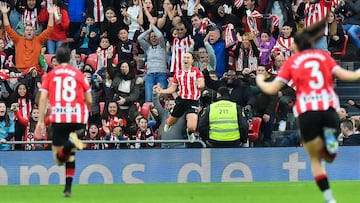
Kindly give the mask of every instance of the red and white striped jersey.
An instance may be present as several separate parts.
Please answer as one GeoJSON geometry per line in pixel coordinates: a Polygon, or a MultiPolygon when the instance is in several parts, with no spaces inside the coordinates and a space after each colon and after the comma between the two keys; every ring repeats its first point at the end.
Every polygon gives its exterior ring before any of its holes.
{"type": "Polygon", "coordinates": [[[21,17],[21,21],[25,27],[26,26],[29,25],[33,27],[35,30],[38,29],[39,25],[38,16],[38,11],[35,7],[35,9],[31,11],[32,10],[24,9],[23,13],[21,17]]]}
{"type": "Polygon", "coordinates": [[[170,72],[172,73],[176,72],[181,69],[183,64],[182,63],[183,55],[190,50],[190,48],[192,45],[191,37],[189,36],[186,37],[182,39],[176,38],[174,38],[171,47],[172,45],[172,52],[171,59],[170,72]]]}
{"type": "MultiPolygon", "coordinates": [[[[312,3],[307,3],[305,6],[305,27],[308,27],[317,22],[321,21],[321,20],[326,18],[327,13],[330,11],[332,3],[331,4],[331,0],[321,0],[317,3],[311,4],[312,3]]],[[[327,35],[327,29],[324,34],[327,35]]]]}
{"type": "Polygon", "coordinates": [[[104,14],[105,10],[103,9],[105,9],[102,3],[102,0],[93,0],[94,5],[93,9],[94,21],[97,22],[103,22],[104,20],[104,14]]]}
{"type": "Polygon", "coordinates": [[[91,89],[86,78],[83,73],[79,70],[67,64],[61,64],[53,69],[53,70],[44,76],[42,84],[40,91],[48,92],[49,105],[50,113],[49,118],[51,123],[79,123],[86,124],[88,119],[89,112],[85,100],[85,94],[91,91],[91,89]]]}
{"type": "Polygon", "coordinates": [[[181,69],[175,73],[173,83],[178,84],[178,90],[179,88],[178,94],[182,99],[193,100],[197,100],[200,98],[201,94],[201,89],[197,87],[197,85],[196,81],[200,79],[204,79],[204,77],[201,71],[197,68],[193,66],[189,70],[185,71],[181,69]]]}
{"type": "Polygon", "coordinates": [[[322,50],[307,50],[293,55],[287,60],[285,61],[276,78],[287,84],[292,79],[296,88],[296,102],[293,110],[295,117],[307,111],[327,110],[330,106],[337,110],[339,109],[339,99],[333,88],[333,72],[339,67],[333,58],[326,52],[322,50]]]}
{"type": "Polygon", "coordinates": [[[277,40],[275,45],[274,46],[272,51],[276,50],[280,50],[278,51],[282,52],[286,60],[291,54],[291,47],[294,42],[294,38],[292,37],[287,38],[279,37],[277,40]]]}

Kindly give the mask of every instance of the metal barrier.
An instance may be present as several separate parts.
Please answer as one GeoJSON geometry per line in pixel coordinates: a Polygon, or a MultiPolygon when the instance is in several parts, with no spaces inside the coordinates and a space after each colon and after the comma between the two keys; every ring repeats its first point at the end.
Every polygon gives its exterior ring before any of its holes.
{"type": "MultiPolygon", "coordinates": [[[[199,139],[198,139],[193,142],[192,142],[188,140],[115,140],[111,141],[103,140],[83,140],[81,141],[85,144],[90,143],[103,143],[108,144],[119,143],[126,143],[124,144],[131,143],[200,143],[204,149],[205,147],[206,149],[206,145],[204,141],[199,139]]],[[[48,141],[8,141],[5,143],[3,144],[50,144],[53,142],[50,140],[46,140],[48,141]]]]}

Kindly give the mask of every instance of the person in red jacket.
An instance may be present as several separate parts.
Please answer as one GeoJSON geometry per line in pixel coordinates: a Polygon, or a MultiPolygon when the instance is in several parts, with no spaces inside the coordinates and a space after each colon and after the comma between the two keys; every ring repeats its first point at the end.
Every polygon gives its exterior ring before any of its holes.
{"type": "Polygon", "coordinates": [[[48,36],[47,45],[48,54],[55,54],[56,50],[61,44],[64,40],[66,42],[68,29],[69,29],[70,21],[67,10],[65,9],[65,5],[63,4],[61,0],[53,0],[53,5],[56,6],[56,10],[54,14],[54,28],[52,33],[48,36]]]}

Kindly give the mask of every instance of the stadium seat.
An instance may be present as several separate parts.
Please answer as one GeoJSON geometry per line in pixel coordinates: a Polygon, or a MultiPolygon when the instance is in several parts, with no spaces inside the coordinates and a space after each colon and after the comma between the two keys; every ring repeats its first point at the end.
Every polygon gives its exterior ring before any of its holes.
{"type": "Polygon", "coordinates": [[[100,115],[104,114],[103,113],[104,108],[105,106],[105,102],[99,102],[100,111],[100,115]]]}
{"type": "Polygon", "coordinates": [[[249,128],[248,137],[250,145],[253,146],[253,143],[257,141],[259,137],[259,133],[262,120],[262,118],[258,117],[253,117],[251,121],[249,123],[249,128]]]}
{"type": "Polygon", "coordinates": [[[54,55],[55,57],[55,54],[46,54],[44,55],[45,59],[45,60],[48,66],[52,67],[51,63],[51,59],[54,55]]]}
{"type": "Polygon", "coordinates": [[[152,102],[147,102],[143,104],[141,108],[141,112],[140,112],[144,117],[148,119],[149,117],[150,109],[153,104],[152,102]]]}
{"type": "Polygon", "coordinates": [[[87,60],[86,58],[85,64],[89,64],[93,69],[95,71],[96,71],[98,67],[97,68],[98,64],[98,57],[96,53],[92,54],[89,54],[87,60]]]}
{"type": "Polygon", "coordinates": [[[344,57],[346,53],[347,46],[348,40],[348,35],[345,35],[345,38],[342,49],[341,51],[334,52],[332,53],[333,57],[338,59],[344,57]]]}

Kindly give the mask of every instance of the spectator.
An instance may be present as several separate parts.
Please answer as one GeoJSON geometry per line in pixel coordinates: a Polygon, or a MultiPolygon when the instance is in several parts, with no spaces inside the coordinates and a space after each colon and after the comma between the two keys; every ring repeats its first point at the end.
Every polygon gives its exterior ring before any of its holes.
{"type": "Polygon", "coordinates": [[[138,53],[137,44],[132,41],[129,38],[128,28],[124,26],[119,29],[118,36],[118,42],[116,46],[116,53],[118,56],[118,60],[119,62],[125,60],[135,64],[134,57],[135,55],[136,57],[138,53]]]}
{"type": "MultiPolygon", "coordinates": [[[[12,94],[10,102],[11,102],[11,106],[15,106],[15,105],[19,106],[19,115],[20,115],[25,119],[30,119],[30,113],[32,109],[33,99],[32,101],[32,96],[29,92],[28,88],[25,84],[21,84],[16,87],[14,92],[12,94]]],[[[22,141],[25,134],[26,126],[28,125],[23,125],[19,120],[19,118],[15,116],[15,141],[22,141]]],[[[22,149],[21,145],[15,145],[15,149],[18,150],[22,149]]]]}
{"type": "Polygon", "coordinates": [[[353,122],[349,119],[347,119],[340,122],[340,126],[341,132],[344,136],[342,145],[345,146],[360,146],[360,133],[355,133],[354,126],[353,122]]]}
{"type": "Polygon", "coordinates": [[[105,29],[107,29],[107,21],[108,21],[114,16],[116,16],[116,10],[113,6],[113,1],[103,0],[96,1],[92,0],[87,0],[87,8],[86,10],[88,14],[94,16],[95,22],[101,30],[101,32],[105,29]],[[108,12],[111,10],[113,12],[108,12]]]}
{"type": "Polygon", "coordinates": [[[228,50],[225,46],[225,42],[222,38],[221,31],[220,29],[216,27],[212,27],[209,32],[209,42],[213,49],[215,53],[216,59],[216,65],[215,70],[219,78],[223,77],[223,74],[228,71],[228,58],[229,60],[228,50]]]}
{"type": "MultiPolygon", "coordinates": [[[[107,37],[109,40],[111,45],[117,45],[119,38],[118,39],[119,28],[124,27],[125,27],[125,24],[117,18],[116,11],[113,7],[107,7],[105,10],[105,18],[103,22],[101,23],[100,32],[100,38],[105,37],[107,37]]],[[[97,22],[96,19],[95,17],[95,22],[97,22]]]]}
{"type": "Polygon", "coordinates": [[[209,20],[207,18],[203,18],[200,14],[193,14],[191,17],[191,22],[193,31],[194,43],[194,50],[197,51],[200,47],[204,47],[204,39],[207,33],[205,32],[207,31],[206,28],[207,25],[209,20]]]}
{"type": "MultiPolygon", "coordinates": [[[[292,27],[296,25],[295,24],[293,16],[292,4],[292,0],[281,0],[283,1],[275,0],[267,0],[266,6],[264,14],[267,15],[269,14],[278,16],[279,21],[279,25],[277,26],[281,29],[283,26],[285,22],[286,22],[290,23],[292,27]]],[[[268,25],[265,26],[265,28],[269,28],[273,22],[272,23],[271,17],[269,22],[269,20],[265,20],[263,21],[267,21],[268,25]]]]}
{"type": "Polygon", "coordinates": [[[35,36],[35,29],[31,26],[26,26],[25,29],[24,36],[18,35],[10,26],[9,19],[7,15],[9,11],[9,9],[3,1],[0,5],[1,12],[3,13],[3,18],[6,32],[8,32],[15,45],[16,53],[15,55],[16,61],[15,63],[17,68],[22,71],[26,69],[31,67],[35,67],[39,70],[41,70],[39,61],[42,45],[46,41],[48,36],[49,36],[53,29],[53,25],[54,21],[53,20],[54,12],[56,12],[56,7],[54,6],[48,9],[49,17],[48,26],[46,30],[42,32],[39,36],[35,36]]]}
{"type": "Polygon", "coordinates": [[[247,143],[248,137],[248,125],[247,121],[242,112],[242,108],[234,102],[230,101],[228,89],[225,87],[220,87],[217,91],[217,101],[213,103],[209,107],[205,109],[205,113],[200,117],[199,126],[199,132],[201,137],[206,140],[210,147],[221,148],[235,147],[239,147],[243,143],[247,143]]]}
{"type": "MultiPolygon", "coordinates": [[[[123,127],[119,126],[115,126],[112,131],[111,135],[107,135],[105,138],[105,140],[111,141],[118,140],[118,141],[125,140],[129,140],[129,138],[127,134],[126,136],[124,129],[123,131],[123,127]]],[[[129,148],[129,144],[123,143],[116,143],[115,146],[116,149],[125,149],[129,148]]]]}
{"type": "Polygon", "coordinates": [[[70,22],[69,16],[64,4],[61,0],[53,0],[53,5],[56,6],[56,11],[54,14],[54,24],[53,31],[49,34],[47,42],[47,46],[48,54],[55,54],[56,50],[61,44],[61,43],[67,39],[67,34],[70,22]]]}
{"type": "Polygon", "coordinates": [[[340,121],[341,120],[342,122],[342,120],[346,120],[351,118],[348,113],[348,109],[347,106],[343,105],[341,105],[339,110],[338,112],[340,121]]]}
{"type": "Polygon", "coordinates": [[[140,9],[138,17],[138,22],[141,27],[145,30],[149,29],[149,26],[152,25],[156,25],[157,23],[157,16],[158,14],[156,8],[154,8],[152,0],[138,0],[141,2],[139,3],[140,9]]]}
{"type": "Polygon", "coordinates": [[[120,110],[119,106],[115,100],[111,100],[105,103],[107,104],[105,105],[101,120],[102,127],[100,132],[102,136],[110,135],[112,131],[115,126],[120,126],[127,127],[128,124],[127,123],[125,118],[120,116],[120,110]]]}
{"type": "Polygon", "coordinates": [[[180,95],[176,99],[176,103],[174,108],[172,112],[166,122],[164,126],[164,131],[167,132],[171,126],[175,124],[180,117],[185,114],[187,122],[187,134],[190,141],[194,141],[195,137],[194,133],[197,127],[198,115],[199,100],[201,93],[201,89],[205,87],[204,77],[198,68],[192,66],[193,60],[193,56],[189,53],[185,53],[183,59],[184,64],[183,68],[175,73],[173,82],[169,88],[163,90],[158,84],[155,88],[157,93],[164,94],[170,94],[174,92],[179,88],[178,94],[180,95]]]}
{"type": "MultiPolygon", "coordinates": [[[[307,2],[299,5],[298,10],[298,15],[301,16],[305,16],[305,28],[309,27],[315,23],[320,21],[324,19],[326,19],[327,14],[331,9],[332,4],[332,0],[310,0],[307,2]]],[[[328,51],[328,47],[327,38],[328,33],[324,30],[324,34],[322,38],[321,39],[317,41],[317,43],[314,47],[314,48],[319,49],[321,49],[325,51],[328,51]]]]}
{"type": "MultiPolygon", "coordinates": [[[[100,135],[100,131],[97,125],[97,124],[90,123],[89,126],[87,133],[85,137],[85,140],[97,141],[98,140],[104,140],[104,137],[100,135]]],[[[90,150],[96,150],[105,149],[107,148],[107,144],[103,143],[87,143],[85,149],[90,150]]]]}
{"type": "MultiPolygon", "coordinates": [[[[107,67],[108,63],[108,58],[109,50],[113,52],[114,50],[114,48],[110,43],[109,39],[106,37],[102,37],[100,40],[99,46],[96,50],[97,58],[97,67],[93,67],[94,70],[97,69],[101,70],[102,69],[107,67]]],[[[112,54],[111,60],[112,59],[114,58],[112,54]]],[[[109,61],[112,63],[112,60],[109,61]]]]}
{"type": "Polygon", "coordinates": [[[0,39],[2,39],[4,43],[4,49],[3,47],[5,53],[6,59],[9,60],[8,57],[12,55],[13,56],[15,55],[14,44],[14,43],[11,39],[9,35],[5,30],[4,24],[3,21],[3,17],[4,16],[0,15],[0,39]]]}
{"type": "Polygon", "coordinates": [[[342,50],[345,39],[345,34],[342,23],[338,22],[337,22],[335,14],[333,11],[329,11],[329,13],[327,17],[328,35],[328,49],[331,53],[335,52],[340,51],[342,50]]]}
{"type": "MultiPolygon", "coordinates": [[[[261,124],[261,130],[264,134],[263,141],[264,146],[272,146],[271,136],[274,126],[275,109],[278,102],[278,95],[268,95],[261,91],[253,80],[253,84],[255,89],[254,91],[254,95],[249,99],[248,103],[245,107],[246,110],[252,112],[254,117],[261,117],[263,122],[261,124]]],[[[265,66],[259,66],[256,72],[256,75],[261,74],[265,75],[266,81],[272,81],[275,77],[267,72],[265,66]]]]}
{"type": "Polygon", "coordinates": [[[125,4],[121,9],[121,15],[123,15],[124,19],[123,19],[125,24],[129,26],[129,39],[133,41],[135,41],[143,29],[139,23],[139,19],[138,19],[140,11],[140,6],[141,0],[129,0],[129,6],[128,8],[125,4]]]}
{"type": "Polygon", "coordinates": [[[1,129],[0,136],[0,151],[3,150],[9,150],[11,149],[11,145],[10,144],[6,144],[6,142],[11,140],[14,137],[15,133],[15,128],[14,121],[8,114],[7,108],[5,102],[1,101],[0,102],[0,124],[2,131],[1,129]]]}
{"type": "Polygon", "coordinates": [[[285,22],[282,27],[281,30],[281,34],[276,41],[276,43],[274,47],[273,46],[272,54],[273,56],[277,54],[279,52],[281,52],[283,56],[285,56],[286,60],[291,54],[291,46],[292,46],[294,42],[294,37],[293,39],[292,35],[294,28],[289,22],[285,22]]]}
{"type": "Polygon", "coordinates": [[[193,48],[194,42],[192,38],[192,36],[183,22],[179,22],[181,23],[176,24],[177,37],[175,37],[171,43],[171,56],[170,73],[175,73],[180,70],[183,63],[183,57],[185,53],[191,51],[193,48]]]}
{"type": "Polygon", "coordinates": [[[209,40],[209,32],[205,37],[203,42],[204,46],[198,48],[199,60],[194,62],[194,64],[193,65],[197,67],[202,71],[205,69],[209,70],[207,71],[211,71],[215,70],[216,64],[216,56],[214,50],[210,44],[208,38],[209,40]]]}
{"type": "Polygon", "coordinates": [[[89,114],[89,123],[94,123],[98,125],[102,124],[101,123],[100,106],[99,107],[100,100],[99,95],[100,97],[100,93],[103,89],[103,81],[101,76],[95,73],[94,75],[92,71],[84,71],[84,75],[85,75],[91,88],[92,101],[93,101],[92,105],[91,106],[91,111],[89,114]]]}
{"type": "MultiPolygon", "coordinates": [[[[165,132],[166,131],[159,131],[160,138],[161,140],[184,139],[186,134],[186,133],[184,129],[186,128],[186,124],[185,115],[182,115],[169,131],[165,132]]],[[[175,104],[175,100],[173,99],[169,99],[165,101],[165,107],[162,106],[160,102],[159,94],[157,94],[156,90],[155,92],[156,88],[154,88],[152,102],[153,100],[154,107],[158,112],[161,121],[160,121],[163,126],[166,122],[166,119],[170,116],[170,112],[172,112],[175,104]]],[[[160,148],[183,148],[185,147],[184,143],[162,143],[160,148]]]]}
{"type": "Polygon", "coordinates": [[[2,83],[2,97],[4,101],[6,101],[7,106],[9,106],[11,105],[12,95],[15,90],[15,89],[20,83],[18,79],[18,75],[21,74],[15,67],[10,67],[9,70],[9,77],[7,80],[3,80],[2,83]]]}
{"type": "MultiPolygon", "coordinates": [[[[47,7],[41,8],[40,2],[41,4],[41,0],[26,0],[21,2],[23,2],[24,3],[19,3],[22,1],[17,1],[20,2],[16,4],[16,8],[19,14],[20,14],[20,18],[16,26],[12,28],[16,31],[18,35],[24,35],[24,31],[27,26],[29,26],[33,27],[35,35],[39,35],[43,30],[43,26],[42,23],[46,22],[46,17],[47,13],[46,11],[47,7]]],[[[48,9],[50,8],[49,6],[48,9]]]]}
{"type": "Polygon", "coordinates": [[[259,51],[257,46],[254,41],[255,37],[252,33],[245,33],[242,37],[239,33],[237,34],[238,44],[235,50],[235,58],[237,59],[236,63],[236,71],[240,71],[241,72],[246,68],[248,68],[251,72],[256,71],[258,64],[258,59],[260,55],[260,51],[259,51]]]}
{"type": "MultiPolygon", "coordinates": [[[[89,2],[88,0],[67,0],[67,4],[69,17],[70,22],[68,32],[68,37],[73,38],[75,34],[78,30],[81,25],[86,19],[84,18],[86,15],[87,4],[89,4],[89,2]]],[[[93,14],[94,14],[91,9],[91,11],[88,11],[89,14],[90,12],[93,14]]],[[[95,9],[97,8],[93,7],[91,8],[95,9]]],[[[91,2],[93,2],[94,1],[89,1],[91,2]]]]}
{"type": "MultiPolygon", "coordinates": [[[[157,134],[155,132],[156,129],[151,126],[148,126],[148,121],[146,118],[142,117],[140,117],[136,132],[131,136],[131,139],[134,140],[145,140],[149,141],[153,140],[157,140],[158,138],[157,134]]],[[[144,148],[158,148],[159,146],[160,145],[150,142],[146,143],[136,143],[133,145],[131,145],[131,148],[137,148],[135,149],[144,148]]]]}
{"type": "Polygon", "coordinates": [[[342,14],[344,17],[344,23],[343,21],[345,31],[353,41],[357,49],[357,54],[360,55],[360,40],[359,36],[360,32],[360,9],[359,11],[360,5],[360,1],[354,0],[346,0],[342,1],[341,1],[340,5],[335,9],[335,13],[338,14],[342,14]]]}
{"type": "Polygon", "coordinates": [[[267,67],[270,63],[270,58],[271,52],[276,42],[275,38],[273,37],[269,31],[265,30],[263,30],[257,38],[258,44],[259,42],[258,48],[260,51],[260,64],[267,67]]]}
{"type": "Polygon", "coordinates": [[[115,68],[112,64],[108,62],[107,72],[112,79],[112,83],[109,95],[113,97],[108,99],[114,99],[118,103],[121,110],[119,115],[124,118],[129,122],[134,118],[136,111],[136,107],[135,102],[137,102],[139,98],[140,92],[140,86],[143,82],[141,78],[135,76],[134,66],[127,61],[121,61],[115,68]]]}
{"type": "Polygon", "coordinates": [[[349,99],[348,102],[348,104],[357,108],[360,109],[360,105],[353,100],[351,99],[349,99]]]}
{"type": "Polygon", "coordinates": [[[167,75],[168,69],[167,71],[166,54],[166,47],[165,40],[160,30],[154,25],[150,25],[150,28],[139,36],[137,40],[141,47],[145,52],[147,56],[147,70],[145,78],[145,102],[152,102],[152,90],[153,86],[160,82],[162,88],[167,88],[167,75]]]}
{"type": "MultiPolygon", "coordinates": [[[[11,107],[12,109],[15,108],[15,116],[22,125],[27,127],[26,128],[25,133],[22,141],[32,141],[43,140],[47,140],[47,138],[45,134],[44,134],[42,139],[36,139],[34,135],[35,128],[38,121],[39,114],[39,110],[36,105],[32,107],[29,118],[25,118],[20,114],[19,107],[17,103],[14,103],[15,107],[11,107]]],[[[47,144],[46,145],[42,144],[24,144],[24,150],[28,151],[35,150],[41,150],[45,149],[47,144]]]]}
{"type": "Polygon", "coordinates": [[[231,70],[228,71],[221,80],[215,80],[210,77],[210,72],[205,69],[203,73],[205,80],[206,87],[210,88],[216,91],[221,87],[227,87],[227,88],[229,92],[229,97],[231,101],[235,102],[239,105],[243,107],[246,105],[249,99],[251,94],[248,81],[247,81],[242,78],[238,78],[235,71],[231,70]]]}
{"type": "Polygon", "coordinates": [[[256,8],[258,7],[257,2],[256,0],[244,0],[245,10],[242,18],[241,21],[243,25],[243,32],[249,32],[253,33],[254,36],[257,36],[259,33],[261,29],[262,18],[260,17],[261,11],[260,11],[256,8]]]}
{"type": "Polygon", "coordinates": [[[88,55],[92,53],[95,53],[96,50],[100,40],[99,29],[95,23],[94,22],[94,17],[89,15],[88,14],[85,18],[85,24],[81,25],[79,30],[74,34],[74,39],[75,47],[78,53],[88,55]]]}
{"type": "Polygon", "coordinates": [[[164,33],[164,37],[168,40],[166,41],[172,42],[173,38],[171,31],[171,30],[177,23],[181,22],[177,12],[177,6],[180,6],[176,4],[175,3],[175,2],[171,0],[164,0],[163,3],[163,14],[161,18],[158,18],[157,23],[157,27],[164,33]]]}

